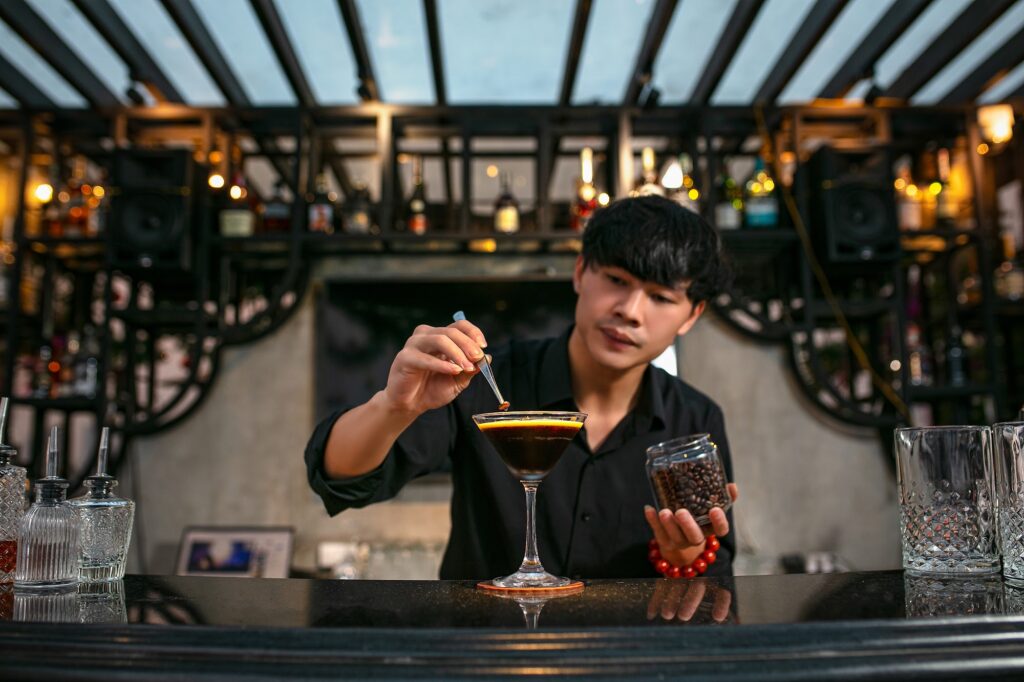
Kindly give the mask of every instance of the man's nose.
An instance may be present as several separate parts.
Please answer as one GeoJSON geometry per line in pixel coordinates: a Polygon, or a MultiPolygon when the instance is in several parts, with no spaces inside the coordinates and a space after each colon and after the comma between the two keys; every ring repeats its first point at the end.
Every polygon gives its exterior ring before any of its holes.
{"type": "Polygon", "coordinates": [[[644,301],[645,293],[642,289],[630,289],[621,296],[618,301],[615,308],[615,313],[626,321],[635,324],[639,323],[642,317],[642,306],[644,301]]]}

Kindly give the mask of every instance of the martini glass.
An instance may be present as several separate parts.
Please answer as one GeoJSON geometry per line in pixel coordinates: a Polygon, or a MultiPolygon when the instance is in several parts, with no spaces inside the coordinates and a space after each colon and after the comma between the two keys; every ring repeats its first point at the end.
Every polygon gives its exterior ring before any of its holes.
{"type": "Polygon", "coordinates": [[[587,415],[579,412],[535,411],[510,411],[472,415],[475,423],[491,443],[510,471],[523,485],[526,497],[526,544],[524,558],[518,571],[508,576],[494,579],[492,583],[496,588],[513,589],[545,589],[565,587],[571,583],[569,579],[551,575],[544,570],[537,552],[535,516],[536,493],[540,483],[561,457],[569,443],[580,430],[587,415]]]}

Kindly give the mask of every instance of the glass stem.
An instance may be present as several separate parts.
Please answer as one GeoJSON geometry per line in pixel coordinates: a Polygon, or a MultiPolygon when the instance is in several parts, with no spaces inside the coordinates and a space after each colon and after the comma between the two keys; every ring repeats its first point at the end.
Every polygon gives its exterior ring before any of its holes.
{"type": "Polygon", "coordinates": [[[535,573],[540,573],[544,571],[539,558],[537,548],[535,518],[536,492],[539,486],[539,482],[522,481],[526,497],[526,542],[524,558],[519,570],[520,572],[535,573]]]}

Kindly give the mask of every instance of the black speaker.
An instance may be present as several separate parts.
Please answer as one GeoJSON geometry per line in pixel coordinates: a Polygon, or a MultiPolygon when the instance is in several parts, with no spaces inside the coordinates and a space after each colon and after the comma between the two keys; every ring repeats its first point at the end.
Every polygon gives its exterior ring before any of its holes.
{"type": "Polygon", "coordinates": [[[110,217],[111,247],[117,267],[168,273],[187,273],[193,269],[193,226],[195,222],[197,187],[200,175],[189,150],[121,150],[114,158],[112,178],[114,184],[110,217]]]}
{"type": "Polygon", "coordinates": [[[900,257],[900,243],[892,175],[891,153],[886,147],[849,150],[823,146],[816,151],[799,172],[805,177],[802,185],[805,192],[805,220],[820,259],[825,263],[837,265],[848,264],[890,263],[900,257]]]}

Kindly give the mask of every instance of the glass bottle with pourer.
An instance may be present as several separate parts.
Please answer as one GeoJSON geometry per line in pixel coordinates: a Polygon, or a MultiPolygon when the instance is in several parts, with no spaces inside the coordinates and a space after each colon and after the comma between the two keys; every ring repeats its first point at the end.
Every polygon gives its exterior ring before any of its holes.
{"type": "Polygon", "coordinates": [[[0,399],[0,583],[8,583],[14,580],[17,555],[17,537],[20,524],[25,512],[27,472],[25,468],[16,464],[18,450],[6,442],[9,400],[6,396],[0,399]]]}

